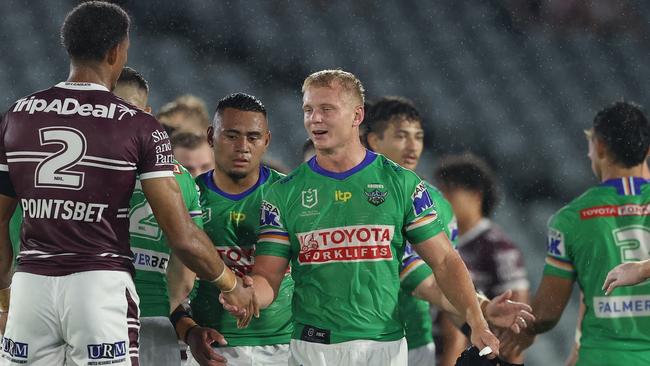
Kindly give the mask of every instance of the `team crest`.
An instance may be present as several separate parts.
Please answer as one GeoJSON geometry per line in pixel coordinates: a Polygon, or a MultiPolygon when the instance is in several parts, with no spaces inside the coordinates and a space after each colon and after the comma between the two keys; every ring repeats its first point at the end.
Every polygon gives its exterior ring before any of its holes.
{"type": "Polygon", "coordinates": [[[388,193],[384,188],[384,186],[380,184],[368,184],[368,189],[364,191],[369,203],[375,206],[378,206],[385,202],[386,197],[388,193]]]}
{"type": "Polygon", "coordinates": [[[311,188],[310,188],[305,191],[302,191],[302,195],[301,198],[302,202],[302,206],[306,208],[313,208],[318,202],[318,198],[317,189],[311,188]]]}

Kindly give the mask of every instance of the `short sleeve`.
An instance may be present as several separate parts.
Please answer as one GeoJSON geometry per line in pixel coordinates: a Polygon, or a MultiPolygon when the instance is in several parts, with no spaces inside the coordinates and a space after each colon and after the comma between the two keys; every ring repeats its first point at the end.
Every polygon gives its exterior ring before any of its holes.
{"type": "Polygon", "coordinates": [[[138,135],[139,141],[139,159],[137,166],[140,180],[163,177],[173,177],[174,159],[170,141],[166,131],[162,127],[154,118],[142,112],[143,120],[138,122],[141,127],[138,135]]]}
{"type": "Polygon", "coordinates": [[[192,220],[201,230],[203,227],[202,211],[199,198],[200,195],[198,186],[191,175],[186,169],[176,162],[174,165],[174,175],[179,185],[184,202],[192,220]]]}
{"type": "Polygon", "coordinates": [[[283,221],[283,209],[277,183],[270,187],[266,195],[262,201],[260,211],[260,224],[258,230],[258,239],[255,251],[255,255],[267,255],[281,257],[290,259],[291,255],[289,235],[283,221]]]}
{"type": "Polygon", "coordinates": [[[570,253],[570,235],[567,229],[571,227],[570,220],[568,211],[560,211],[549,220],[547,243],[547,250],[544,271],[544,275],[550,275],[572,280],[576,278],[576,273],[570,253]]]}
{"type": "Polygon", "coordinates": [[[5,133],[8,121],[7,115],[4,115],[0,121],[0,194],[11,197],[15,197],[16,193],[10,178],[5,145],[5,133]]]}
{"type": "Polygon", "coordinates": [[[437,209],[425,184],[414,174],[406,178],[406,192],[412,193],[405,197],[405,204],[406,210],[405,214],[404,227],[405,236],[408,241],[416,245],[438,234],[443,230],[443,226],[438,215],[437,209]]]}

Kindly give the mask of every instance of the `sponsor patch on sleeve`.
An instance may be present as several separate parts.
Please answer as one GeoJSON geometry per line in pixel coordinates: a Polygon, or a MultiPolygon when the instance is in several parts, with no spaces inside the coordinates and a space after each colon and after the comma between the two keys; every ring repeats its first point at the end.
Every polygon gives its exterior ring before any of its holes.
{"type": "Polygon", "coordinates": [[[547,245],[547,254],[551,256],[558,257],[565,257],[566,255],[565,245],[564,238],[564,234],[556,229],[550,228],[549,229],[547,245]]]}
{"type": "Polygon", "coordinates": [[[280,219],[280,213],[278,208],[272,204],[266,201],[262,201],[261,209],[260,226],[272,226],[276,227],[281,228],[282,226],[280,219]]]}
{"type": "Polygon", "coordinates": [[[415,216],[419,216],[423,212],[433,206],[433,202],[430,196],[426,187],[422,181],[417,186],[412,196],[412,199],[415,216]]]}

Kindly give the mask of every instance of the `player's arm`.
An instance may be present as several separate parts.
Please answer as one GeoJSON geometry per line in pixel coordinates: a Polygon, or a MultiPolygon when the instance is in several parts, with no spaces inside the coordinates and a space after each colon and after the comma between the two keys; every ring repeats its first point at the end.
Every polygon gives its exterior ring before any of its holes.
{"type": "Polygon", "coordinates": [[[645,261],[623,263],[617,266],[610,271],[607,276],[602,289],[605,290],[606,295],[609,295],[616,287],[635,285],[650,278],[650,259],[645,261]]]}
{"type": "Polygon", "coordinates": [[[285,275],[289,263],[288,259],[281,257],[266,255],[255,256],[255,264],[252,271],[251,276],[253,280],[253,286],[255,290],[256,297],[261,308],[266,308],[274,301],[278,294],[280,287],[285,275]]]}
{"type": "Polygon", "coordinates": [[[553,328],[559,320],[570,298],[574,280],[553,276],[545,275],[536,294],[532,303],[533,311],[536,319],[532,326],[528,330],[536,335],[547,331],[553,328]]]}
{"type": "Polygon", "coordinates": [[[177,256],[172,252],[167,270],[167,277],[170,305],[170,312],[177,308],[189,294],[193,288],[196,276],[194,272],[187,268],[177,256]]]}
{"type": "Polygon", "coordinates": [[[207,366],[222,366],[226,365],[227,361],[224,357],[213,349],[212,344],[215,342],[222,346],[226,346],[227,342],[222,334],[211,328],[202,327],[197,324],[192,317],[189,307],[185,304],[181,304],[172,311],[170,316],[170,320],[176,331],[179,340],[183,340],[188,345],[193,356],[200,365],[207,366]]]}
{"type": "MultiPolygon", "coordinates": [[[[7,196],[4,191],[0,193],[0,333],[4,334],[8,313],[10,298],[10,289],[14,257],[13,248],[10,240],[9,231],[10,221],[17,204],[17,200],[15,197],[7,196]]],[[[8,181],[8,173],[6,178],[8,181]]],[[[10,192],[13,193],[13,188],[10,192]]]]}
{"type": "Polygon", "coordinates": [[[443,347],[442,353],[440,357],[440,366],[452,366],[456,364],[456,361],[459,356],[467,347],[467,338],[458,328],[455,320],[451,319],[450,313],[442,312],[438,318],[443,347]]]}

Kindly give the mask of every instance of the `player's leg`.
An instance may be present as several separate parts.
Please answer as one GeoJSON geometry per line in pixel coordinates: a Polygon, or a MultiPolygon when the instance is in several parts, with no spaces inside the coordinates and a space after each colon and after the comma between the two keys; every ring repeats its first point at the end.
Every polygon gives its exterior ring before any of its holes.
{"type": "Polygon", "coordinates": [[[140,319],[141,326],[140,328],[139,347],[139,361],[141,366],[179,366],[181,362],[176,333],[168,317],[144,317],[140,319]]]}
{"type": "Polygon", "coordinates": [[[65,343],[62,336],[57,308],[57,293],[59,285],[59,278],[19,272],[13,275],[9,314],[7,324],[2,342],[2,351],[0,361],[0,365],[27,364],[37,366],[54,366],[63,365],[65,354],[65,343]]]}
{"type": "Polygon", "coordinates": [[[298,340],[291,340],[290,347],[290,352],[289,365],[294,366],[303,365],[322,366],[345,365],[365,365],[388,366],[407,366],[408,354],[407,344],[405,339],[400,340],[384,342],[362,340],[346,342],[332,345],[315,343],[298,340]]]}
{"type": "Polygon", "coordinates": [[[139,366],[138,354],[139,320],[138,297],[130,274],[119,271],[88,271],[65,276],[65,288],[61,293],[65,306],[65,312],[62,316],[62,325],[65,339],[70,346],[66,356],[66,366],[84,366],[105,364],[125,366],[139,366]]]}

